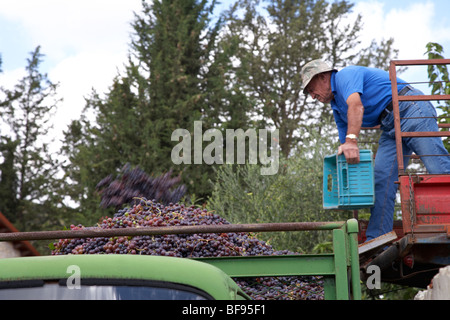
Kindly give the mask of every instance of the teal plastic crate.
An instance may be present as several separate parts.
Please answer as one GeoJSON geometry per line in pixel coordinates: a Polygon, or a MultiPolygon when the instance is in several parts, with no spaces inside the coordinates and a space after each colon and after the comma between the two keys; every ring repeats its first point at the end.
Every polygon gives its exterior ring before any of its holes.
{"type": "Polygon", "coordinates": [[[324,158],[323,198],[323,205],[324,209],[360,209],[370,207],[374,205],[375,198],[374,189],[374,179],[373,158],[371,150],[360,150],[360,163],[356,164],[348,164],[343,154],[338,156],[337,154],[331,155],[324,158]]]}

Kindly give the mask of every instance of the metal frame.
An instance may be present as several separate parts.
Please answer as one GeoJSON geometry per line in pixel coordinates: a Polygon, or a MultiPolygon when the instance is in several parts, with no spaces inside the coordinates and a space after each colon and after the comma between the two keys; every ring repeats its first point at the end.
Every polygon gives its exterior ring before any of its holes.
{"type": "MultiPolygon", "coordinates": [[[[209,263],[221,269],[231,277],[251,277],[274,276],[324,276],[324,291],[326,300],[350,300],[348,299],[361,300],[361,295],[360,274],[358,250],[358,224],[355,218],[347,221],[340,223],[341,227],[336,227],[335,223],[330,223],[322,227],[321,230],[333,230],[333,253],[327,254],[307,254],[297,255],[275,256],[233,257],[207,258],[197,258],[197,260],[209,263]]],[[[319,230],[312,224],[309,230],[319,230]]]]}
{"type": "MultiPolygon", "coordinates": [[[[450,132],[402,132],[400,123],[399,102],[402,101],[418,101],[441,100],[450,100],[450,95],[428,95],[406,96],[399,96],[398,91],[396,69],[397,66],[407,66],[430,65],[441,65],[450,64],[450,59],[432,59],[430,60],[393,60],[391,61],[389,70],[392,90],[392,97],[394,118],[395,134],[397,150],[397,155],[399,175],[405,175],[405,171],[403,159],[402,138],[405,137],[442,137],[446,136],[450,137],[450,132]]],[[[450,127],[447,125],[441,125],[438,127],[450,127]]]]}
{"type": "MultiPolygon", "coordinates": [[[[432,270],[432,266],[446,265],[450,263],[450,220],[449,216],[450,210],[450,193],[450,174],[406,174],[403,159],[402,139],[406,137],[450,137],[450,131],[426,132],[401,132],[399,101],[417,101],[450,100],[450,95],[444,95],[398,96],[396,66],[443,65],[450,65],[450,59],[432,59],[430,60],[403,60],[391,61],[389,72],[392,86],[392,97],[399,178],[399,187],[401,199],[402,221],[404,236],[397,242],[398,256],[404,259],[410,258],[410,264],[423,265],[423,270],[418,272],[418,282],[422,281],[419,273],[432,270]]],[[[450,124],[438,124],[439,128],[450,128],[450,124]]],[[[419,155],[423,156],[437,156],[435,155],[419,155]]],[[[428,281],[425,275],[423,281],[428,281]]],[[[410,277],[405,275],[404,279],[410,277]]]]}

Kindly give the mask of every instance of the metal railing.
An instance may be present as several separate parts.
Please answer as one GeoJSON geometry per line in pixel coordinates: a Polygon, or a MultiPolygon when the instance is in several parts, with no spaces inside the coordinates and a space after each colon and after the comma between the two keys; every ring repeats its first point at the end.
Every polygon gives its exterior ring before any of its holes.
{"type": "MultiPolygon", "coordinates": [[[[409,137],[450,137],[450,131],[425,132],[401,132],[401,120],[399,108],[399,102],[404,101],[417,101],[450,100],[450,95],[423,95],[401,96],[398,95],[397,73],[397,66],[410,66],[433,65],[445,65],[450,64],[450,59],[431,59],[429,60],[393,60],[391,61],[389,70],[392,90],[392,97],[394,120],[395,136],[396,140],[398,167],[399,175],[405,175],[405,169],[403,157],[402,139],[409,137]]],[[[439,124],[439,128],[448,128],[449,124],[439,124]]],[[[420,155],[423,156],[435,156],[433,155],[420,155]]]]}

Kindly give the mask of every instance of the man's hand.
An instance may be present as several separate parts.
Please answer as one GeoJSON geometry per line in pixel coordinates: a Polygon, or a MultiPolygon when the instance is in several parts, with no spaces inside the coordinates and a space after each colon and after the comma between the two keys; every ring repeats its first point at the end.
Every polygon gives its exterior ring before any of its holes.
{"type": "Polygon", "coordinates": [[[364,111],[364,107],[360,98],[360,94],[356,92],[347,97],[348,112],[347,116],[348,120],[347,134],[345,143],[340,146],[338,150],[338,155],[343,153],[346,159],[348,164],[356,164],[360,162],[359,153],[359,149],[357,143],[357,138],[359,134],[361,128],[364,111]]]}
{"type": "Polygon", "coordinates": [[[347,140],[344,144],[340,145],[338,149],[338,155],[343,154],[344,154],[348,164],[356,164],[360,162],[359,151],[359,149],[357,143],[350,140],[347,140]]]}

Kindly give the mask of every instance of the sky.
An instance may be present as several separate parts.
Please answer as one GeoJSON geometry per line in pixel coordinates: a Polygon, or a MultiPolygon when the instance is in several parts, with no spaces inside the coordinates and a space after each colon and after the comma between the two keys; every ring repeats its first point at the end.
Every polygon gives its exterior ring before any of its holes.
{"type": "MultiPolygon", "coordinates": [[[[12,88],[23,75],[30,53],[39,45],[44,56],[40,71],[46,73],[53,83],[59,83],[58,95],[65,100],[60,104],[54,119],[54,130],[57,135],[64,131],[72,119],[78,119],[85,105],[84,98],[89,96],[93,88],[101,94],[107,91],[114,77],[122,70],[127,58],[132,30],[131,23],[134,19],[134,13],[140,13],[142,8],[140,0],[0,0],[0,54],[2,61],[0,77],[0,87],[12,88]]],[[[394,38],[394,47],[399,50],[398,59],[425,59],[425,45],[429,42],[437,42],[443,45],[445,58],[450,56],[450,0],[352,0],[355,5],[348,19],[354,20],[357,13],[362,15],[364,24],[360,39],[363,45],[369,45],[372,39],[380,40],[394,38]]],[[[427,81],[426,71],[413,69],[401,75],[409,81],[427,81]]],[[[223,8],[227,8],[231,0],[221,0],[223,8]]]]}

